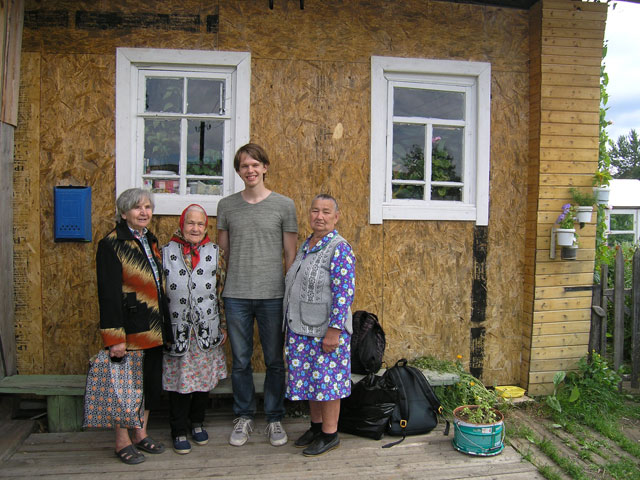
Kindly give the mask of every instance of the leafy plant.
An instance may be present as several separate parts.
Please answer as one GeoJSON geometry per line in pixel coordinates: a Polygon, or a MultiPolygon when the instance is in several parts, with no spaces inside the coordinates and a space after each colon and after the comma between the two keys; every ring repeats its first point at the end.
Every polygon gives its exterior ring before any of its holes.
{"type": "Polygon", "coordinates": [[[437,386],[434,388],[446,415],[452,416],[454,410],[458,407],[468,405],[480,405],[484,407],[491,408],[496,407],[501,399],[495,392],[486,388],[481,381],[463,369],[462,363],[462,356],[458,355],[455,361],[442,360],[431,356],[426,356],[415,359],[410,363],[418,368],[457,374],[460,380],[455,385],[437,386]]]}
{"type": "Polygon", "coordinates": [[[570,190],[574,203],[580,206],[593,206],[596,202],[595,195],[592,190],[586,193],[583,192],[573,187],[570,190]]]}
{"type": "Polygon", "coordinates": [[[456,415],[461,419],[467,422],[477,424],[489,424],[497,422],[500,418],[497,410],[486,404],[481,405],[468,405],[459,410],[456,410],[456,415]]]}

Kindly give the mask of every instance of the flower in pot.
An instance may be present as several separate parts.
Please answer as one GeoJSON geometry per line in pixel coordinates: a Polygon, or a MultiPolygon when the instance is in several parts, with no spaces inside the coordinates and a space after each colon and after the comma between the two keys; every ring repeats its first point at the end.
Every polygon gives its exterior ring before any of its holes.
{"type": "Polygon", "coordinates": [[[593,207],[596,203],[596,196],[593,191],[585,193],[573,187],[569,189],[574,202],[577,206],[576,211],[576,220],[582,225],[585,223],[590,223],[592,217],[593,207]]]}
{"type": "Polygon", "coordinates": [[[595,194],[597,203],[602,204],[607,204],[608,202],[610,189],[609,185],[612,178],[611,173],[607,170],[598,170],[594,175],[593,181],[594,189],[594,194],[595,194]]]}
{"type": "Polygon", "coordinates": [[[576,214],[577,208],[569,203],[562,206],[562,212],[558,217],[555,223],[557,226],[556,230],[557,242],[558,246],[569,246],[573,245],[575,238],[575,231],[574,224],[576,221],[576,214]]]}

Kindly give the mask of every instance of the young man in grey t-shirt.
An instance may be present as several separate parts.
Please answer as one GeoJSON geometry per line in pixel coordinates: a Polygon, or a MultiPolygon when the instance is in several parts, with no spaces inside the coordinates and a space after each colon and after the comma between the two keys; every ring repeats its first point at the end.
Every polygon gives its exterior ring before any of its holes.
{"type": "Polygon", "coordinates": [[[220,200],[217,213],[218,244],[225,253],[227,264],[227,274],[223,297],[233,359],[232,372],[235,424],[229,440],[230,445],[240,446],[246,443],[252,430],[256,407],[251,361],[253,350],[253,325],[256,318],[266,367],[264,390],[264,406],[267,425],[266,432],[272,445],[279,446],[287,443],[287,436],[281,423],[284,412],[285,373],[283,357],[282,302],[284,291],[283,252],[284,256],[284,271],[288,270],[296,256],[297,221],[294,203],[291,199],[267,189],[263,181],[270,162],[266,152],[257,144],[247,144],[239,149],[234,158],[234,168],[245,184],[245,190],[220,200]]]}

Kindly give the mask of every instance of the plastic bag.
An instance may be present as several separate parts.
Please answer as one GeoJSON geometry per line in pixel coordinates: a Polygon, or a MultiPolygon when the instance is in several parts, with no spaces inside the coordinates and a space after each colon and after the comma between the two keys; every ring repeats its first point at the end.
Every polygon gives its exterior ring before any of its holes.
{"type": "Polygon", "coordinates": [[[383,377],[370,374],[352,386],[351,396],[346,398],[342,399],[338,426],[338,430],[342,432],[378,440],[383,436],[388,425],[390,417],[396,405],[397,393],[397,388],[391,384],[383,377]]]}

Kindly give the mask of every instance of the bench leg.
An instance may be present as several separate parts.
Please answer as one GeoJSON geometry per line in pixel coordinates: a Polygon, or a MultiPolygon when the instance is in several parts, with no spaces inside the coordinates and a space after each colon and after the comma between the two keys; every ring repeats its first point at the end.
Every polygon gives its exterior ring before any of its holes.
{"type": "Polygon", "coordinates": [[[47,406],[48,424],[49,432],[60,432],[81,431],[83,420],[83,396],[72,396],[61,395],[57,396],[47,396],[47,406]]]}

